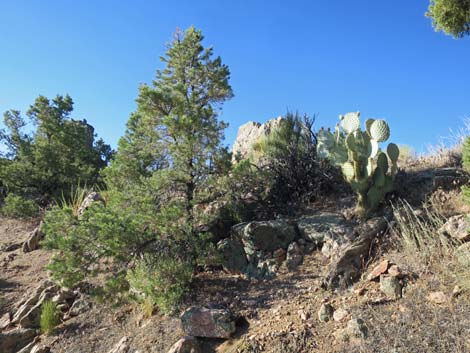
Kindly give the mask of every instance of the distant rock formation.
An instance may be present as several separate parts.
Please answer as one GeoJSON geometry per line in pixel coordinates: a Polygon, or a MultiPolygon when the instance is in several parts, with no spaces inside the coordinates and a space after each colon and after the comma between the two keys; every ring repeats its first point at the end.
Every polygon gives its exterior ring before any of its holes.
{"type": "Polygon", "coordinates": [[[252,149],[253,144],[259,140],[262,137],[269,135],[280,123],[284,118],[280,116],[267,121],[263,124],[256,122],[250,121],[240,126],[238,132],[237,136],[232,149],[232,162],[236,162],[237,156],[242,159],[248,158],[252,149]]]}

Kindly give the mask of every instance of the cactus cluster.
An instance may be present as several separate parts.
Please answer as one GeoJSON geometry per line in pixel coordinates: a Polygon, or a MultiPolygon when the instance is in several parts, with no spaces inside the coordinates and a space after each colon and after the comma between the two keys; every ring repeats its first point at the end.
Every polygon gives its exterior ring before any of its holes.
{"type": "Polygon", "coordinates": [[[340,117],[340,123],[336,125],[335,132],[321,128],[317,135],[317,150],[320,157],[327,158],[334,164],[340,166],[344,177],[358,197],[357,212],[358,216],[363,217],[376,209],[387,193],[393,190],[393,184],[397,169],[397,162],[399,155],[398,145],[392,143],[388,145],[386,153],[381,151],[379,143],[386,141],[390,136],[390,129],[386,121],[381,119],[368,119],[365,123],[365,131],[360,130],[360,112],[356,113],[348,113],[340,117]]]}

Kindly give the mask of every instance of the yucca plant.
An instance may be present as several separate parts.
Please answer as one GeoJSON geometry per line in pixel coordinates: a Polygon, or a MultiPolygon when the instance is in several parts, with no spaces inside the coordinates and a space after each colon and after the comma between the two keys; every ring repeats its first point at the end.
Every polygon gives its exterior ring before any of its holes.
{"type": "Polygon", "coordinates": [[[41,332],[49,335],[60,322],[59,312],[55,303],[51,300],[45,300],[42,305],[42,309],[40,319],[40,324],[41,332]]]}

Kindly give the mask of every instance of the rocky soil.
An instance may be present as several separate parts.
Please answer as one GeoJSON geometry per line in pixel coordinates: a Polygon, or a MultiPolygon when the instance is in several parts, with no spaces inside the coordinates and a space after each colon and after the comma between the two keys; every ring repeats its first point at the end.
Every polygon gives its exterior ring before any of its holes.
{"type": "MultiPolygon", "coordinates": [[[[245,258],[226,262],[227,268],[202,271],[197,275],[181,316],[171,317],[156,313],[148,317],[141,305],[131,304],[115,307],[95,301],[89,294],[89,288],[59,289],[48,281],[48,273],[44,268],[52,254],[42,248],[30,250],[34,242],[24,243],[34,235],[39,222],[0,218],[0,349],[2,353],[17,352],[92,353],[221,352],[382,352],[386,353],[413,352],[470,352],[470,297],[450,279],[446,282],[431,268],[418,274],[406,256],[394,248],[395,236],[383,216],[360,226],[343,217],[349,213],[330,209],[321,211],[318,207],[307,215],[293,220],[239,225],[234,227],[230,239],[245,258]],[[62,309],[62,323],[48,336],[39,334],[37,324],[37,308],[43,298],[52,298],[62,309]],[[266,232],[276,235],[278,243],[266,242],[266,232]]],[[[441,232],[451,232],[459,239],[469,239],[464,218],[456,216],[441,232]]]]}

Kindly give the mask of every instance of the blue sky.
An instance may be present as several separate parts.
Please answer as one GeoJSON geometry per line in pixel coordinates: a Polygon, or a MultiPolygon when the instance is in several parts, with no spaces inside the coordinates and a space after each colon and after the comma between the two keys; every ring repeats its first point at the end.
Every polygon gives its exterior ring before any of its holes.
{"type": "Polygon", "coordinates": [[[159,59],[176,27],[186,28],[193,24],[204,32],[206,45],[213,45],[215,52],[231,69],[231,84],[236,96],[224,105],[222,119],[231,123],[226,132],[226,144],[232,144],[239,126],[249,120],[262,122],[285,113],[286,109],[318,115],[317,126],[335,126],[338,115],[350,111],[361,111],[363,118],[376,117],[386,118],[390,122],[393,142],[410,144],[419,151],[462,126],[464,117],[470,116],[470,39],[456,40],[433,31],[430,21],[423,16],[429,3],[425,0],[366,1],[362,0],[285,1],[237,0],[122,1],[18,0],[12,1],[0,0],[0,112],[10,109],[25,111],[38,95],[70,94],[75,102],[74,118],[86,118],[103,138],[115,147],[130,113],[134,108],[139,82],[151,82],[157,68],[162,68],[159,59]]]}

